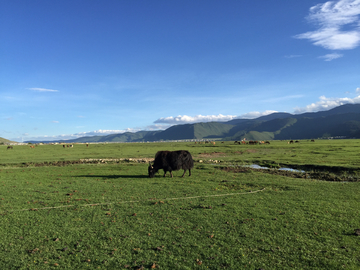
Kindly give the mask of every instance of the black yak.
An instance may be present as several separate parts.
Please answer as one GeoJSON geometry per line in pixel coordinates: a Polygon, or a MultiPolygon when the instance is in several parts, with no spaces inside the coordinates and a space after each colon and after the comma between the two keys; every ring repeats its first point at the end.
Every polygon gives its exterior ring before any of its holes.
{"type": "Polygon", "coordinates": [[[184,177],[186,170],[189,170],[189,176],[191,176],[191,169],[193,168],[194,164],[191,154],[187,151],[183,150],[177,151],[158,151],[155,156],[154,164],[152,165],[150,162],[148,169],[149,176],[151,179],[159,169],[163,169],[164,173],[164,178],[168,170],[170,173],[171,177],[173,177],[172,171],[183,169],[184,171],[182,177],[184,177]]]}

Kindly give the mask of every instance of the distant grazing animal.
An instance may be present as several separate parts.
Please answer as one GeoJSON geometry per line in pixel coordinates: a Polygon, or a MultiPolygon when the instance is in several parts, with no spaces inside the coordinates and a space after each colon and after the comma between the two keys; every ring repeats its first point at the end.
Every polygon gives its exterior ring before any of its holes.
{"type": "Polygon", "coordinates": [[[68,146],[72,148],[73,146],[74,145],[70,145],[68,146]]]}
{"type": "Polygon", "coordinates": [[[191,176],[191,169],[193,168],[194,164],[191,154],[185,150],[181,150],[177,151],[158,151],[155,156],[154,164],[149,163],[148,172],[150,178],[154,177],[155,173],[160,169],[163,169],[164,173],[164,178],[169,170],[171,177],[173,177],[172,171],[176,171],[181,169],[185,170],[182,176],[183,178],[187,170],[189,170],[189,176],[191,176]]]}
{"type": "Polygon", "coordinates": [[[312,138],[311,142],[315,142],[314,138],[313,140],[312,138]]]}
{"type": "Polygon", "coordinates": [[[297,141],[296,139],[295,143],[299,143],[298,139],[297,141]]]}
{"type": "Polygon", "coordinates": [[[35,148],[35,146],[31,145],[30,144],[30,148],[35,148]]]}
{"type": "Polygon", "coordinates": [[[295,143],[293,142],[295,141],[291,140],[287,143],[290,144],[295,143]]]}
{"type": "Polygon", "coordinates": [[[89,144],[86,144],[86,147],[89,147],[89,144]]]}
{"type": "Polygon", "coordinates": [[[13,146],[8,146],[7,149],[13,149],[13,146]]]}
{"type": "Polygon", "coordinates": [[[64,146],[63,144],[63,148],[66,148],[65,144],[64,146]]]}
{"type": "Polygon", "coordinates": [[[270,144],[270,142],[269,141],[265,141],[265,144],[270,144]]]}

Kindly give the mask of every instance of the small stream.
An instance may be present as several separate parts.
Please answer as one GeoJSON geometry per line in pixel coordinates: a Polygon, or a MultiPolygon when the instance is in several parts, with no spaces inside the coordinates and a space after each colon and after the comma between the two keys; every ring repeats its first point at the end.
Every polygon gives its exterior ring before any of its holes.
{"type": "MultiPolygon", "coordinates": [[[[275,169],[281,171],[286,171],[298,173],[305,173],[305,171],[303,170],[294,169],[290,168],[282,167],[283,168],[275,169]]],[[[256,164],[253,164],[249,165],[245,165],[242,167],[248,167],[254,169],[273,169],[275,168],[271,168],[262,166],[256,164]]]]}

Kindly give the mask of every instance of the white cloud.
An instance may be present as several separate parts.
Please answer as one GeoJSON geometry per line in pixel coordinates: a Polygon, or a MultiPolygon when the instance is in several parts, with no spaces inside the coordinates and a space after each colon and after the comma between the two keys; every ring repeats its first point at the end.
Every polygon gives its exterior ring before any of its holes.
{"type": "Polygon", "coordinates": [[[114,134],[119,134],[127,132],[136,132],[140,130],[141,129],[128,128],[127,129],[119,130],[98,130],[87,132],[82,132],[70,135],[67,136],[72,136],[77,138],[87,136],[100,136],[114,134]]]}
{"type": "Polygon", "coordinates": [[[174,117],[173,116],[160,118],[155,121],[154,123],[168,124],[174,124],[172,125],[179,124],[192,123],[201,122],[222,121],[228,121],[236,118],[236,116],[234,115],[224,115],[221,114],[217,115],[208,115],[202,116],[204,115],[189,116],[185,115],[181,115],[174,117]]]}
{"type": "Polygon", "coordinates": [[[142,130],[152,131],[163,130],[164,130],[172,126],[171,124],[156,124],[152,125],[149,125],[147,126],[143,129],[142,130]]]}
{"type": "Polygon", "coordinates": [[[360,0],[342,0],[338,1],[330,1],[310,7],[310,13],[307,18],[311,22],[318,26],[317,30],[304,33],[295,36],[295,38],[302,39],[308,39],[314,43],[312,44],[331,50],[340,50],[353,49],[360,45],[360,21],[359,17],[360,13],[360,0]],[[348,30],[341,29],[346,26],[348,30]]]}
{"type": "Polygon", "coordinates": [[[251,112],[244,114],[241,115],[236,118],[247,119],[252,119],[267,115],[278,112],[276,111],[271,110],[267,110],[263,112],[256,112],[258,111],[251,112]]]}
{"type": "Polygon", "coordinates": [[[57,90],[49,89],[41,88],[28,88],[29,90],[43,92],[60,92],[57,90]]]}
{"type": "Polygon", "coordinates": [[[356,90],[357,93],[360,93],[360,88],[359,86],[356,90]]]}
{"type": "Polygon", "coordinates": [[[343,57],[343,54],[333,53],[329,54],[327,54],[323,56],[319,56],[318,58],[324,59],[326,61],[331,61],[335,59],[343,57]]]}
{"type": "MultiPolygon", "coordinates": [[[[278,111],[269,110],[267,110],[263,112],[258,112],[256,111],[243,114],[239,116],[233,115],[221,115],[223,114],[215,115],[205,115],[207,116],[200,115],[194,116],[180,115],[176,117],[171,116],[157,119],[154,123],[161,124],[167,124],[166,128],[171,126],[172,125],[184,124],[188,123],[207,122],[213,122],[211,121],[220,122],[224,122],[229,121],[235,119],[252,119],[256,118],[277,112],[278,111]]],[[[160,125],[162,126],[156,126],[156,129],[164,129],[165,125],[160,125]]]]}
{"type": "Polygon", "coordinates": [[[321,96],[319,101],[306,106],[307,107],[299,108],[295,108],[294,112],[295,114],[299,114],[307,112],[313,112],[329,110],[338,106],[340,106],[346,104],[356,104],[360,103],[360,96],[358,96],[352,99],[350,98],[326,98],[325,96],[321,96]]]}

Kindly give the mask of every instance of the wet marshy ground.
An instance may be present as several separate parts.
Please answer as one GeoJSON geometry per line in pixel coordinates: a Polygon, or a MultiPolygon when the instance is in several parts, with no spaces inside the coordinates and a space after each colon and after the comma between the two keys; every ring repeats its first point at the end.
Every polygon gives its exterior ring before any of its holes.
{"type": "Polygon", "coordinates": [[[260,171],[264,173],[283,176],[287,177],[309,179],[313,179],[326,181],[347,182],[356,182],[360,181],[360,176],[358,170],[346,168],[338,167],[330,167],[322,166],[318,167],[310,165],[311,166],[297,166],[294,168],[281,167],[279,168],[270,168],[253,164],[252,165],[228,166],[223,166],[217,167],[224,171],[236,173],[243,173],[251,171],[260,171]]]}

